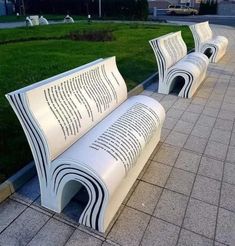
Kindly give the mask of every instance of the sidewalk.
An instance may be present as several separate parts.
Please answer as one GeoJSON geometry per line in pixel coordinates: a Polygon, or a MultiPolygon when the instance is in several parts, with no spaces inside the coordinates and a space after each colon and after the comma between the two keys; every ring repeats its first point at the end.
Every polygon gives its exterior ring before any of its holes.
{"type": "Polygon", "coordinates": [[[229,40],[229,46],[226,56],[217,64],[210,64],[206,79],[192,99],[184,99],[171,95],[164,95],[154,92],[154,84],[142,93],[157,99],[164,107],[167,113],[160,143],[122,205],[117,219],[104,236],[77,223],[81,209],[76,196],[69,204],[61,214],[56,214],[41,207],[40,202],[38,180],[36,176],[7,200],[0,205],[0,246],[20,245],[65,246],[80,245],[85,246],[104,245],[134,245],[161,245],[165,246],[178,245],[214,245],[219,246],[228,245],[235,246],[235,29],[228,27],[212,26],[215,33],[226,36],[229,40]]]}

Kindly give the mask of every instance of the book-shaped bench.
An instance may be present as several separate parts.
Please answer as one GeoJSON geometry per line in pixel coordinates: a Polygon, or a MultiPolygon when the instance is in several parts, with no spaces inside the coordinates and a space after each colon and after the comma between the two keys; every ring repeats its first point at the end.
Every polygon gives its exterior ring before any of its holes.
{"type": "Polygon", "coordinates": [[[115,57],[100,59],[96,61],[8,94],[6,96],[19,119],[26,135],[32,151],[39,179],[42,206],[59,213],[77,192],[82,187],[87,190],[89,200],[79,219],[80,223],[100,231],[104,232],[159,141],[165,114],[163,107],[154,99],[143,95],[134,96],[127,99],[127,90],[126,85],[116,65],[115,57]]]}
{"type": "Polygon", "coordinates": [[[26,17],[26,26],[34,26],[43,25],[47,25],[49,24],[46,18],[42,16],[41,15],[40,19],[38,15],[33,15],[35,16],[30,16],[26,17]]]}
{"type": "Polygon", "coordinates": [[[219,36],[213,37],[213,33],[209,25],[208,21],[200,23],[198,23],[190,26],[193,35],[195,46],[195,51],[200,52],[201,52],[207,55],[211,63],[216,63],[223,57],[226,52],[227,47],[228,43],[228,39],[227,38],[223,36],[219,36]]]}
{"type": "Polygon", "coordinates": [[[66,15],[64,19],[64,23],[74,23],[74,20],[71,16],[67,15],[66,15]]]}
{"type": "Polygon", "coordinates": [[[168,94],[172,92],[177,93],[179,97],[191,98],[205,77],[209,61],[206,55],[198,52],[193,52],[187,55],[187,49],[186,45],[183,41],[180,30],[179,32],[171,33],[149,41],[151,46],[153,50],[157,61],[158,67],[159,78],[158,91],[159,93],[168,94]]]}

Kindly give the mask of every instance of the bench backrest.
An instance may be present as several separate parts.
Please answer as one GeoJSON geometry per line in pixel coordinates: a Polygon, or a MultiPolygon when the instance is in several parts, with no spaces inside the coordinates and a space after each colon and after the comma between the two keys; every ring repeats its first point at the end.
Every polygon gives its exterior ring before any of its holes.
{"type": "MultiPolygon", "coordinates": [[[[39,126],[41,137],[49,149],[49,153],[45,153],[49,161],[53,160],[62,153],[75,142],[123,102],[127,97],[127,90],[126,85],[116,65],[115,57],[104,59],[100,59],[94,62],[77,68],[67,72],[37,83],[14,92],[8,94],[7,97],[11,103],[12,107],[23,107],[22,103],[27,105],[23,108],[28,108],[29,122],[34,120],[35,124],[39,126]]],[[[26,133],[31,129],[24,129],[26,133]]]]}
{"type": "Polygon", "coordinates": [[[207,20],[206,22],[198,23],[194,25],[191,25],[190,28],[193,34],[195,45],[196,48],[200,46],[200,44],[205,42],[211,39],[212,39],[213,35],[212,31],[209,25],[209,23],[207,20]]]}
{"type": "Polygon", "coordinates": [[[168,69],[175,64],[185,56],[186,56],[187,52],[187,48],[182,38],[181,32],[179,31],[180,32],[171,33],[149,41],[152,48],[155,54],[158,65],[158,70],[160,79],[163,79],[167,69],[168,69]]]}

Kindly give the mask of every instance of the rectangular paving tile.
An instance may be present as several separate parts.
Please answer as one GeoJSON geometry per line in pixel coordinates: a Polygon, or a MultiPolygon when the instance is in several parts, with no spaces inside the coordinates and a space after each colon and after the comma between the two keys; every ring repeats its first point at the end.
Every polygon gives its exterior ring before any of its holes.
{"type": "MultiPolygon", "coordinates": [[[[188,105],[190,106],[185,110],[187,111],[195,113],[199,113],[200,114],[203,110],[204,106],[202,105],[200,105],[192,103],[193,104],[188,105]]],[[[194,98],[193,101],[194,103],[194,98]]],[[[203,100],[202,98],[201,100],[203,100]]]]}
{"type": "Polygon", "coordinates": [[[203,110],[202,114],[213,117],[217,117],[219,112],[219,109],[208,107],[206,106],[203,110]]]}
{"type": "Polygon", "coordinates": [[[203,126],[198,124],[196,124],[193,129],[191,133],[191,135],[196,136],[202,138],[207,138],[205,139],[209,138],[210,135],[212,130],[212,127],[203,126]]]}
{"type": "Polygon", "coordinates": [[[150,216],[144,213],[138,211],[131,208],[125,207],[123,211],[111,230],[107,238],[121,245],[126,246],[124,245],[129,246],[133,245],[134,246],[139,245],[140,242],[147,226],[150,219],[150,216]]]}
{"type": "Polygon", "coordinates": [[[188,135],[174,131],[172,131],[168,136],[165,141],[165,143],[178,147],[183,147],[188,137],[188,135]]]}
{"type": "Polygon", "coordinates": [[[171,130],[172,129],[173,129],[177,122],[177,119],[169,117],[166,117],[165,122],[164,120],[163,128],[171,130]]]}
{"type": "Polygon", "coordinates": [[[163,192],[155,210],[154,215],[155,216],[171,223],[181,226],[182,222],[183,222],[183,218],[187,204],[188,198],[187,196],[165,189],[163,192]]]}
{"type": "Polygon", "coordinates": [[[220,143],[228,145],[230,140],[231,133],[232,132],[223,130],[215,128],[214,128],[212,132],[209,140],[211,141],[220,142],[220,143]]]}
{"type": "Polygon", "coordinates": [[[235,147],[235,133],[233,132],[231,137],[230,144],[231,146],[235,147]]]}
{"type": "Polygon", "coordinates": [[[59,246],[63,246],[67,241],[74,231],[76,229],[66,224],[52,218],[41,228],[41,229],[36,235],[30,242],[28,245],[31,246],[45,246],[43,245],[51,246],[55,246],[53,245],[59,246]]]}
{"type": "Polygon", "coordinates": [[[167,112],[167,117],[176,118],[174,119],[179,119],[183,113],[185,111],[183,110],[182,110],[174,108],[170,108],[167,112]]]}
{"type": "Polygon", "coordinates": [[[216,205],[218,205],[219,200],[220,188],[220,182],[216,180],[208,178],[203,176],[197,175],[192,192],[192,197],[196,198],[203,201],[216,205]]]}
{"type": "Polygon", "coordinates": [[[224,183],[222,185],[221,197],[220,202],[220,206],[231,211],[235,212],[235,186],[230,184],[224,183]]]}
{"type": "Polygon", "coordinates": [[[223,181],[228,183],[233,184],[235,185],[235,165],[230,163],[225,163],[224,172],[224,177],[223,181]]]}
{"type": "Polygon", "coordinates": [[[207,142],[207,139],[194,136],[190,135],[188,139],[187,140],[187,141],[184,146],[184,148],[198,153],[201,154],[204,152],[207,142]]]}
{"type": "Polygon", "coordinates": [[[191,191],[193,184],[195,176],[193,173],[186,172],[186,171],[174,168],[173,169],[167,182],[166,187],[167,188],[174,191],[187,195],[189,195],[191,191]]]}
{"type": "Polygon", "coordinates": [[[209,116],[205,115],[201,115],[199,118],[198,122],[196,122],[200,125],[209,127],[213,127],[214,124],[216,120],[216,118],[209,116]]]}
{"type": "Polygon", "coordinates": [[[197,154],[192,152],[186,151],[182,150],[184,151],[181,151],[176,162],[175,167],[182,169],[186,171],[188,171],[196,173],[200,162],[201,156],[197,154]]]}
{"type": "Polygon", "coordinates": [[[200,114],[189,112],[184,112],[184,113],[181,118],[181,120],[188,122],[195,123],[198,119],[200,115],[200,114]]]}
{"type": "Polygon", "coordinates": [[[16,218],[22,213],[25,208],[26,210],[26,206],[20,203],[10,199],[7,199],[7,200],[1,203],[0,204],[0,233],[16,218]]]}
{"type": "Polygon", "coordinates": [[[189,231],[184,229],[183,228],[180,234],[179,241],[177,245],[178,246],[212,246],[214,241],[207,238],[189,231]]]}
{"type": "Polygon", "coordinates": [[[30,208],[27,208],[17,219],[0,234],[0,245],[3,246],[25,245],[31,241],[32,239],[36,234],[45,224],[48,220],[50,218],[46,215],[36,211],[30,208]]]}
{"type": "Polygon", "coordinates": [[[221,119],[217,119],[215,123],[215,128],[222,129],[220,130],[232,131],[233,125],[233,121],[227,120],[227,119],[225,120],[221,119]]]}
{"type": "Polygon", "coordinates": [[[205,156],[203,156],[200,164],[198,173],[204,176],[215,179],[220,180],[222,179],[223,169],[223,162],[221,161],[216,160],[205,156]]]}
{"type": "Polygon", "coordinates": [[[234,232],[235,224],[235,214],[227,210],[220,208],[219,211],[217,227],[216,234],[216,240],[220,242],[224,243],[227,245],[231,245],[231,246],[235,245],[235,236],[234,232]]]}
{"type": "Polygon", "coordinates": [[[173,166],[179,154],[180,149],[176,147],[164,144],[163,144],[157,152],[153,159],[155,161],[163,163],[168,165],[173,166]]]}
{"type": "Polygon", "coordinates": [[[142,178],[142,180],[150,183],[156,185],[163,187],[164,187],[168,177],[172,168],[169,166],[167,166],[167,165],[152,161],[142,178]]]}
{"type": "Polygon", "coordinates": [[[226,145],[216,142],[213,141],[209,141],[206,147],[205,151],[205,155],[210,156],[208,157],[213,157],[219,160],[225,160],[228,147],[228,145],[226,145]]]}
{"type": "Polygon", "coordinates": [[[231,147],[231,145],[228,150],[227,156],[226,159],[229,163],[230,162],[235,163],[235,147],[231,147]]]}
{"type": "Polygon", "coordinates": [[[213,239],[214,235],[215,227],[216,223],[217,207],[191,198],[188,207],[184,221],[183,226],[184,228],[194,232],[198,233],[207,237],[213,239]]]}
{"type": "Polygon", "coordinates": [[[151,245],[152,246],[159,246],[157,245],[166,246],[172,246],[176,245],[177,240],[180,229],[180,227],[171,224],[160,220],[156,218],[151,218],[151,220],[147,228],[142,241],[141,244],[143,246],[151,245]]]}
{"type": "MultiPolygon", "coordinates": [[[[100,239],[93,236],[89,234],[79,230],[78,228],[72,235],[68,241],[65,245],[66,246],[95,246],[106,245],[101,243],[104,242],[100,239]]],[[[107,245],[109,245],[108,243],[107,245]]]]}
{"type": "Polygon", "coordinates": [[[192,129],[194,124],[192,123],[180,120],[179,120],[175,126],[173,130],[177,132],[179,132],[183,133],[188,134],[190,133],[192,129]]]}
{"type": "Polygon", "coordinates": [[[138,185],[130,198],[127,204],[127,205],[147,213],[152,214],[160,196],[162,189],[154,185],[153,185],[140,181],[138,185]]]}

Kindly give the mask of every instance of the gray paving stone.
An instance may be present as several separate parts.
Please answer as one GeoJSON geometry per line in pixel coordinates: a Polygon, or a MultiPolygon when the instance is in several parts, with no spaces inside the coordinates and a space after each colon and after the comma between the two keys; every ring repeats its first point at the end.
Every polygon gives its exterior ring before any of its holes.
{"type": "Polygon", "coordinates": [[[179,154],[180,149],[176,147],[168,145],[163,144],[157,152],[153,159],[155,161],[163,163],[168,165],[173,166],[179,154]]]}
{"type": "Polygon", "coordinates": [[[89,234],[79,230],[80,229],[76,229],[68,241],[65,245],[66,246],[97,246],[102,245],[102,240],[99,239],[89,234]]]}
{"type": "Polygon", "coordinates": [[[195,123],[198,119],[200,115],[200,114],[189,112],[184,112],[184,113],[181,118],[181,120],[192,123],[195,123]]]}
{"type": "Polygon", "coordinates": [[[177,240],[180,228],[179,227],[160,220],[156,218],[151,218],[150,223],[148,226],[141,243],[142,246],[171,246],[176,245],[177,240]]]}
{"type": "Polygon", "coordinates": [[[192,192],[192,197],[196,198],[203,201],[216,205],[218,205],[219,200],[220,188],[220,182],[203,176],[197,175],[192,192]]]}
{"type": "Polygon", "coordinates": [[[217,207],[191,198],[188,207],[184,221],[183,226],[185,229],[189,229],[191,231],[198,233],[207,237],[213,239],[216,222],[217,207]]]}
{"type": "Polygon", "coordinates": [[[201,154],[203,153],[207,143],[207,139],[194,136],[190,135],[188,139],[187,140],[186,145],[185,143],[184,148],[201,154]]]}
{"type": "Polygon", "coordinates": [[[214,128],[211,135],[209,140],[211,141],[220,142],[220,143],[228,145],[230,140],[231,133],[230,131],[226,131],[214,128]]]}
{"type": "Polygon", "coordinates": [[[218,118],[226,120],[231,120],[232,122],[235,118],[235,113],[233,112],[222,109],[219,111],[218,118]]]}
{"type": "Polygon", "coordinates": [[[166,117],[165,122],[164,120],[163,128],[171,130],[172,129],[173,129],[177,122],[177,119],[168,117],[166,117]]]}
{"type": "Polygon", "coordinates": [[[201,115],[198,120],[197,124],[208,127],[213,127],[213,126],[215,122],[216,118],[205,115],[201,115]]]}
{"type": "Polygon", "coordinates": [[[17,219],[0,234],[0,245],[3,246],[8,246],[25,245],[31,241],[31,240],[46,222],[48,221],[49,217],[46,215],[38,212],[30,208],[27,208],[17,219]]]}
{"type": "Polygon", "coordinates": [[[216,236],[216,240],[220,242],[224,243],[228,245],[235,245],[235,235],[234,231],[235,225],[235,214],[227,210],[220,208],[219,211],[217,227],[216,236]]]}
{"type": "Polygon", "coordinates": [[[231,211],[235,212],[235,186],[230,184],[224,183],[222,185],[221,197],[220,202],[220,206],[231,211]]]}
{"type": "Polygon", "coordinates": [[[51,246],[55,246],[53,245],[59,246],[63,246],[67,241],[74,231],[75,230],[73,227],[69,226],[66,224],[52,218],[51,218],[36,235],[30,242],[28,245],[31,246],[45,246],[43,245],[51,246]]]}
{"type": "Polygon", "coordinates": [[[185,211],[187,205],[188,197],[185,196],[181,194],[174,192],[165,189],[162,194],[160,199],[155,210],[154,215],[157,217],[174,224],[177,225],[181,226],[182,222],[183,222],[183,218],[185,211]]]}
{"type": "Polygon", "coordinates": [[[223,181],[228,183],[233,184],[235,185],[235,165],[230,163],[225,163],[224,172],[224,176],[223,181]]]}
{"type": "Polygon", "coordinates": [[[233,121],[227,120],[227,119],[225,120],[221,119],[217,119],[214,127],[222,130],[228,131],[232,131],[233,125],[233,121]]]}
{"type": "Polygon", "coordinates": [[[30,204],[34,202],[40,195],[40,191],[39,184],[37,176],[36,176],[28,182],[21,188],[13,194],[12,193],[11,198],[16,200],[25,202],[26,204],[30,204]]]}
{"type": "Polygon", "coordinates": [[[160,141],[163,142],[164,142],[167,137],[169,134],[171,130],[163,128],[162,127],[160,141]]]}
{"type": "Polygon", "coordinates": [[[174,191],[187,195],[189,195],[191,191],[193,183],[195,176],[193,173],[186,172],[186,171],[174,168],[173,169],[169,178],[167,182],[166,187],[167,188],[174,191]]]}
{"type": "Polygon", "coordinates": [[[172,107],[180,110],[186,110],[186,109],[189,105],[190,104],[190,100],[183,98],[178,98],[178,99],[174,104],[172,107]]]}
{"type": "Polygon", "coordinates": [[[215,98],[220,100],[209,100],[206,105],[209,107],[219,109],[221,107],[221,103],[220,98],[219,99],[217,94],[216,96],[217,97],[215,98]]]}
{"type": "Polygon", "coordinates": [[[180,246],[211,246],[213,245],[213,241],[200,235],[194,233],[184,229],[182,229],[180,236],[179,241],[177,245],[180,246]]]}
{"type": "Polygon", "coordinates": [[[186,111],[194,113],[199,113],[200,114],[203,110],[204,106],[202,105],[194,104],[190,104],[188,108],[187,107],[186,111]]]}
{"type": "Polygon", "coordinates": [[[13,200],[7,199],[7,200],[1,203],[0,204],[0,233],[21,213],[22,213],[26,206],[13,200]]]}
{"type": "Polygon", "coordinates": [[[205,153],[205,155],[207,155],[211,157],[213,157],[219,160],[225,160],[226,155],[228,146],[217,142],[211,141],[209,141],[206,148],[205,153]]]}
{"type": "Polygon", "coordinates": [[[193,127],[193,123],[188,122],[180,120],[179,120],[175,126],[173,130],[179,132],[189,134],[191,131],[193,127]]]}
{"type": "Polygon", "coordinates": [[[183,147],[187,139],[188,135],[181,133],[173,131],[168,135],[168,136],[165,141],[165,143],[178,147],[183,147]]]}
{"type": "Polygon", "coordinates": [[[213,117],[217,117],[219,112],[219,109],[208,107],[206,106],[203,110],[202,114],[213,117]]]}
{"type": "Polygon", "coordinates": [[[156,162],[152,161],[147,170],[145,174],[143,175],[142,180],[148,182],[152,184],[157,185],[164,187],[168,177],[172,168],[166,165],[156,162]]]}
{"type": "Polygon", "coordinates": [[[229,162],[235,163],[235,147],[229,147],[229,150],[228,151],[226,160],[229,162]]]}
{"type": "Polygon", "coordinates": [[[219,180],[223,179],[222,178],[223,170],[223,163],[224,162],[220,161],[207,157],[203,156],[201,160],[201,162],[199,168],[198,174],[219,180]]]}
{"type": "Polygon", "coordinates": [[[131,245],[135,246],[139,244],[144,233],[148,223],[150,219],[150,216],[141,212],[138,211],[131,208],[125,207],[122,213],[114,225],[109,234],[107,238],[119,244],[124,245],[131,246],[131,245]]]}
{"type": "Polygon", "coordinates": [[[134,192],[130,198],[127,204],[127,205],[147,213],[152,214],[157,203],[159,199],[162,189],[154,185],[153,185],[140,181],[134,192]]]}
{"type": "Polygon", "coordinates": [[[194,172],[196,173],[200,162],[201,156],[195,153],[190,152],[186,151],[181,151],[175,165],[175,167],[188,171],[194,172]]]}
{"type": "Polygon", "coordinates": [[[233,132],[231,137],[230,144],[231,146],[235,147],[235,133],[233,132]]]}
{"type": "Polygon", "coordinates": [[[178,109],[174,108],[170,108],[167,113],[167,117],[176,118],[174,119],[179,119],[183,113],[185,111],[178,109]]]}
{"type": "Polygon", "coordinates": [[[209,138],[210,134],[211,134],[212,128],[210,127],[203,126],[196,124],[193,129],[191,133],[191,135],[203,138],[207,138],[205,139],[209,138]]]}
{"type": "Polygon", "coordinates": [[[197,96],[193,98],[192,103],[193,104],[200,105],[204,106],[207,102],[207,99],[205,98],[199,97],[197,96]]]}

